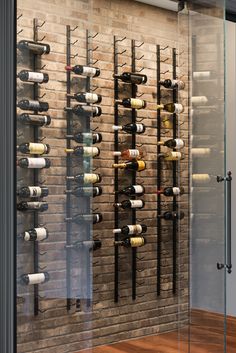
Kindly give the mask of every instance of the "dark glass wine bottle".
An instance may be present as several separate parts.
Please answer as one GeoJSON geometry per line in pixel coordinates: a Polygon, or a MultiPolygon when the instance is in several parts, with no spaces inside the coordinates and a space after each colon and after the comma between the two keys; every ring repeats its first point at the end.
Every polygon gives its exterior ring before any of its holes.
{"type": "Polygon", "coordinates": [[[48,115],[43,115],[23,113],[18,116],[18,121],[19,121],[24,124],[29,125],[43,126],[47,126],[50,125],[51,121],[51,117],[48,115]]]}
{"type": "Polygon", "coordinates": [[[70,135],[66,135],[67,140],[68,139],[71,139],[78,143],[91,144],[91,143],[95,144],[96,143],[100,143],[102,140],[102,134],[100,133],[76,133],[78,134],[70,135]]]}
{"type": "Polygon", "coordinates": [[[78,224],[83,223],[90,222],[94,224],[102,222],[103,218],[101,213],[94,213],[92,214],[87,214],[77,215],[70,218],[66,218],[66,221],[69,222],[73,222],[78,224]]]}
{"type": "Polygon", "coordinates": [[[123,209],[140,209],[144,207],[145,206],[145,202],[142,200],[124,200],[119,203],[115,203],[114,206],[115,207],[119,207],[123,209]]]}
{"type": "Polygon", "coordinates": [[[166,88],[170,89],[174,89],[183,90],[185,87],[185,85],[183,81],[177,80],[166,79],[164,80],[159,81],[159,84],[165,87],[166,88]]]}
{"type": "Polygon", "coordinates": [[[100,174],[92,173],[81,173],[74,176],[68,176],[67,179],[69,180],[73,180],[78,183],[83,185],[84,184],[93,184],[101,182],[102,178],[100,174]]]}
{"type": "Polygon", "coordinates": [[[66,193],[71,194],[77,197],[81,197],[90,196],[94,197],[94,198],[101,195],[102,193],[102,187],[98,186],[99,187],[90,186],[86,186],[88,187],[82,186],[84,187],[78,187],[72,190],[67,190],[66,193]]]}
{"type": "Polygon", "coordinates": [[[127,187],[126,187],[116,193],[121,194],[123,194],[129,196],[141,196],[145,193],[145,189],[143,185],[131,185],[127,187]]]}
{"type": "Polygon", "coordinates": [[[20,51],[30,51],[35,54],[40,55],[45,54],[49,54],[50,52],[50,48],[49,44],[45,44],[45,43],[30,41],[26,40],[22,40],[18,42],[17,47],[20,51]]]}
{"type": "Polygon", "coordinates": [[[99,156],[100,152],[100,149],[97,147],[88,147],[78,146],[71,149],[65,149],[66,153],[72,153],[76,156],[91,157],[95,157],[99,156]]]}
{"type": "Polygon", "coordinates": [[[26,274],[21,275],[20,279],[20,283],[23,285],[30,285],[41,284],[49,281],[50,277],[48,273],[49,272],[44,272],[40,273],[26,274]]]}
{"type": "Polygon", "coordinates": [[[49,76],[47,73],[35,72],[27,70],[23,70],[19,72],[17,76],[21,81],[26,82],[43,83],[47,83],[49,80],[49,76]]]}
{"type": "Polygon", "coordinates": [[[136,161],[130,161],[123,163],[117,164],[113,164],[112,166],[113,168],[117,168],[131,170],[138,171],[138,172],[142,171],[146,169],[146,163],[144,161],[140,160],[136,161]]]}
{"type": "Polygon", "coordinates": [[[49,192],[49,190],[47,187],[31,186],[24,186],[26,187],[21,187],[17,192],[17,196],[20,197],[24,198],[29,197],[44,197],[48,196],[49,192]]]}
{"type": "Polygon", "coordinates": [[[102,244],[101,240],[97,240],[96,238],[96,240],[78,241],[76,243],[66,246],[67,248],[80,249],[84,249],[84,248],[89,251],[95,251],[101,248],[102,244]]]}
{"type": "Polygon", "coordinates": [[[115,240],[114,245],[118,246],[131,247],[140,247],[145,245],[146,243],[146,241],[144,237],[129,237],[131,238],[126,238],[120,241],[116,241],[115,240]]]}
{"type": "Polygon", "coordinates": [[[146,107],[146,102],[147,101],[136,98],[125,98],[121,100],[117,100],[116,103],[119,104],[123,105],[126,108],[138,109],[142,109],[146,107]]]}
{"type": "Polygon", "coordinates": [[[29,211],[34,211],[43,212],[48,210],[48,203],[43,201],[23,201],[17,204],[17,210],[20,211],[24,211],[22,212],[29,211]]]}
{"type": "Polygon", "coordinates": [[[124,226],[121,228],[113,229],[113,233],[117,233],[125,235],[130,235],[146,233],[147,231],[147,226],[144,224],[137,224],[135,225],[128,225],[124,226]]]}
{"type": "Polygon", "coordinates": [[[18,102],[17,107],[18,107],[23,110],[29,110],[41,112],[46,111],[48,111],[49,107],[49,104],[46,102],[37,101],[35,100],[23,99],[18,102]]]}
{"type": "Polygon", "coordinates": [[[131,124],[122,125],[124,126],[118,125],[113,125],[113,130],[118,131],[116,130],[121,130],[127,132],[125,133],[134,134],[141,134],[145,132],[146,128],[144,124],[140,123],[129,123],[131,124]]]}
{"type": "Polygon", "coordinates": [[[87,93],[79,93],[71,95],[68,95],[68,97],[72,98],[81,103],[86,103],[91,104],[100,103],[102,100],[102,96],[100,94],[85,92],[87,93]]]}
{"type": "Polygon", "coordinates": [[[18,166],[22,168],[30,168],[28,169],[35,168],[40,168],[38,169],[45,168],[49,168],[51,165],[50,159],[46,158],[22,158],[18,160],[18,166]]]}
{"type": "Polygon", "coordinates": [[[174,138],[176,139],[170,139],[166,141],[160,141],[159,140],[158,145],[162,145],[170,148],[176,149],[180,149],[184,147],[184,145],[185,145],[183,140],[178,138],[174,138]]]}
{"type": "Polygon", "coordinates": [[[184,188],[182,187],[167,187],[162,190],[158,190],[157,194],[162,194],[168,197],[182,195],[184,192],[184,188]]]}
{"type": "Polygon", "coordinates": [[[126,83],[131,83],[139,85],[140,84],[145,84],[147,81],[147,76],[143,74],[137,73],[128,72],[124,72],[120,75],[116,74],[113,75],[114,78],[119,79],[126,83]]]}
{"type": "Polygon", "coordinates": [[[183,211],[167,211],[162,214],[164,215],[157,216],[164,219],[165,220],[172,220],[176,219],[179,220],[183,219],[185,215],[183,211]]]}
{"type": "Polygon", "coordinates": [[[18,239],[19,238],[25,241],[42,241],[48,238],[48,230],[44,227],[37,227],[39,228],[35,228],[29,229],[22,233],[18,235],[18,239]]]}
{"type": "Polygon", "coordinates": [[[86,66],[80,65],[79,65],[72,66],[67,66],[64,68],[68,71],[71,71],[78,75],[86,76],[87,77],[96,77],[100,75],[100,70],[99,68],[86,66]]]}
{"type": "Polygon", "coordinates": [[[73,113],[78,116],[93,117],[97,117],[101,115],[102,114],[102,110],[101,107],[97,106],[85,105],[75,105],[72,109],[73,113]]]}
{"type": "Polygon", "coordinates": [[[50,146],[47,144],[40,143],[36,143],[26,142],[28,143],[23,143],[18,146],[17,145],[17,150],[22,153],[25,154],[39,154],[37,155],[48,154],[50,151],[50,146]]]}

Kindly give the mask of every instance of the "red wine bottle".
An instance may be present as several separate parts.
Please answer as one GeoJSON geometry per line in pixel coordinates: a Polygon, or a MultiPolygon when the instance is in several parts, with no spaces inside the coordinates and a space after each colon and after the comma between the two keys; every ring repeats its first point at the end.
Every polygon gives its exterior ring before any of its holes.
{"type": "Polygon", "coordinates": [[[100,174],[92,173],[81,173],[74,176],[68,176],[67,179],[69,180],[73,180],[79,184],[83,184],[81,185],[88,184],[93,184],[101,182],[102,178],[100,174]]]}
{"type": "Polygon", "coordinates": [[[51,121],[51,117],[48,115],[43,115],[33,114],[23,113],[18,116],[18,121],[24,124],[29,125],[43,126],[47,126],[50,125],[51,121]]]}
{"type": "Polygon", "coordinates": [[[41,112],[46,111],[48,111],[49,107],[49,104],[46,102],[37,101],[35,100],[23,99],[18,102],[17,107],[18,107],[23,110],[29,110],[41,112]]]}
{"type": "Polygon", "coordinates": [[[22,168],[30,168],[28,169],[35,168],[39,168],[37,169],[45,168],[49,168],[51,164],[50,159],[46,158],[22,158],[18,160],[18,166],[22,168]]]}
{"type": "Polygon", "coordinates": [[[143,185],[131,185],[127,187],[126,187],[116,193],[121,194],[123,194],[129,196],[141,196],[145,193],[145,189],[143,185]]]}
{"type": "Polygon", "coordinates": [[[184,192],[184,188],[182,187],[167,187],[162,190],[158,190],[157,194],[163,194],[168,197],[182,195],[184,192]]]}
{"type": "Polygon", "coordinates": [[[81,143],[90,145],[91,143],[95,144],[96,143],[100,143],[102,140],[102,134],[100,133],[76,133],[78,134],[70,135],[66,135],[67,140],[68,139],[71,139],[78,143],[81,143]]]}
{"type": "Polygon", "coordinates": [[[48,210],[48,203],[43,201],[23,201],[17,204],[17,210],[20,211],[26,212],[27,211],[36,211],[43,212],[48,210]]]}
{"type": "Polygon", "coordinates": [[[73,222],[78,224],[90,222],[94,224],[102,222],[103,218],[101,213],[95,213],[91,214],[87,214],[77,215],[70,218],[66,218],[66,221],[69,222],[73,222]]]}
{"type": "Polygon", "coordinates": [[[102,193],[102,188],[99,186],[85,186],[81,187],[81,186],[71,190],[67,190],[66,192],[67,194],[71,194],[77,197],[82,197],[91,196],[95,198],[96,197],[101,195],[102,193]]]}
{"type": "Polygon", "coordinates": [[[119,104],[123,105],[126,108],[138,109],[142,109],[146,107],[146,101],[140,99],[134,98],[125,98],[121,100],[117,100],[116,103],[119,104]]]}
{"type": "Polygon", "coordinates": [[[79,93],[71,95],[67,95],[71,98],[72,98],[81,103],[86,103],[91,104],[100,103],[102,100],[102,96],[99,94],[91,93],[88,92],[84,93],[79,93]]]}
{"type": "Polygon", "coordinates": [[[93,117],[97,117],[101,115],[102,114],[102,110],[101,107],[97,106],[85,105],[76,105],[72,108],[72,112],[76,115],[78,116],[93,117]]]}
{"type": "Polygon", "coordinates": [[[49,54],[50,52],[50,48],[49,44],[25,40],[20,40],[22,41],[18,42],[17,47],[20,51],[30,51],[35,54],[40,55],[45,54],[49,54]]]}
{"type": "Polygon", "coordinates": [[[115,207],[119,207],[123,209],[140,209],[144,207],[145,206],[145,202],[142,200],[124,200],[119,203],[115,203],[114,205],[115,207]]]}
{"type": "Polygon", "coordinates": [[[113,230],[113,233],[117,233],[125,235],[130,235],[146,233],[147,231],[147,226],[144,224],[138,224],[134,225],[128,225],[121,227],[123,228],[118,228],[113,230]]]}
{"type": "Polygon", "coordinates": [[[47,187],[31,186],[24,186],[26,187],[21,187],[17,192],[17,196],[20,197],[24,198],[29,197],[44,197],[48,196],[49,192],[49,190],[47,187]]]}
{"type": "Polygon", "coordinates": [[[99,156],[100,152],[100,149],[97,147],[88,147],[78,146],[71,149],[65,149],[66,153],[72,153],[76,156],[91,157],[95,157],[99,156]]]}
{"type": "Polygon", "coordinates": [[[130,238],[126,238],[120,241],[116,241],[115,240],[114,245],[118,246],[131,247],[140,247],[145,245],[146,243],[146,241],[144,237],[128,237],[130,238]]]}
{"type": "Polygon", "coordinates": [[[67,66],[64,68],[68,71],[71,71],[78,75],[86,76],[87,77],[96,77],[100,75],[100,70],[99,68],[86,66],[80,65],[79,65],[72,66],[67,66]]]}
{"type": "Polygon", "coordinates": [[[21,81],[26,82],[43,83],[47,83],[49,80],[49,76],[47,73],[35,72],[27,70],[23,70],[19,72],[17,76],[21,81]]]}
{"type": "Polygon", "coordinates": [[[157,216],[166,220],[172,220],[176,219],[179,220],[183,219],[185,215],[183,211],[167,211],[162,214],[164,215],[157,216]]]}
{"type": "Polygon", "coordinates": [[[131,83],[139,85],[140,84],[145,84],[147,81],[147,76],[143,74],[137,73],[128,72],[124,72],[120,75],[117,74],[113,75],[114,78],[119,79],[126,83],[131,83]]]}
{"type": "Polygon", "coordinates": [[[125,133],[134,134],[141,134],[145,132],[146,128],[144,124],[140,123],[129,123],[131,124],[122,125],[124,126],[118,125],[113,125],[113,130],[118,131],[116,130],[121,130],[127,132],[125,133]]]}

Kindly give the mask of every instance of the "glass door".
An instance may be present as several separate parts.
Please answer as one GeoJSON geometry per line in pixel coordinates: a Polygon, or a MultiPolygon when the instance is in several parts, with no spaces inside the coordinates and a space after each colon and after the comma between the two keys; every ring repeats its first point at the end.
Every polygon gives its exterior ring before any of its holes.
{"type": "Polygon", "coordinates": [[[184,75],[189,74],[189,98],[188,102],[189,112],[189,173],[190,177],[189,184],[190,201],[189,210],[189,297],[189,328],[180,331],[180,341],[187,352],[226,352],[226,304],[225,281],[230,254],[226,249],[227,219],[231,216],[226,211],[226,205],[230,201],[227,196],[230,192],[230,177],[226,178],[225,161],[225,112],[224,89],[224,1],[217,0],[214,5],[204,4],[191,4],[180,6],[179,17],[179,48],[188,46],[188,63],[181,68],[181,57],[180,61],[180,68],[184,75]]]}

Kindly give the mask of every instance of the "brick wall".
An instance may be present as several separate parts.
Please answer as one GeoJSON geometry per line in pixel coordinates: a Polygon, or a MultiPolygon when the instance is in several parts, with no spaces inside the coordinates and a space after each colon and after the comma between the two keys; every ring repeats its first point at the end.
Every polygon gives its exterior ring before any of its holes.
{"type": "MultiPolygon", "coordinates": [[[[163,221],[161,295],[157,298],[156,291],[157,253],[156,208],[156,113],[155,109],[156,93],[156,45],[169,46],[162,54],[162,72],[168,71],[163,77],[170,78],[172,73],[172,48],[177,47],[177,17],[175,13],[131,1],[122,0],[118,1],[98,0],[91,2],[80,0],[53,0],[33,2],[29,0],[18,0],[18,13],[23,15],[18,21],[18,28],[23,30],[18,39],[32,39],[32,18],[36,17],[41,21],[47,21],[39,32],[51,46],[51,54],[43,56],[39,65],[46,64],[45,71],[49,73],[50,82],[40,88],[40,95],[47,94],[42,100],[49,102],[52,122],[49,127],[41,129],[41,134],[46,137],[45,141],[51,145],[50,157],[52,162],[52,167],[41,171],[41,178],[50,189],[49,204],[49,211],[40,216],[40,221],[46,225],[50,233],[49,238],[39,245],[41,254],[47,251],[45,255],[39,256],[41,269],[45,266],[51,277],[50,282],[40,286],[40,295],[46,299],[40,299],[40,308],[42,312],[37,317],[33,317],[33,289],[18,287],[18,295],[25,297],[25,302],[18,305],[18,353],[34,352],[39,353],[72,353],[84,348],[169,331],[177,328],[187,318],[188,298],[188,246],[187,217],[180,223],[177,247],[178,253],[177,295],[172,294],[172,240],[171,225],[163,221]],[[102,248],[93,254],[93,308],[88,310],[83,302],[80,309],[76,308],[75,299],[70,313],[66,309],[66,254],[65,247],[66,231],[64,222],[66,201],[64,193],[65,187],[66,161],[65,152],[66,114],[64,110],[66,103],[66,77],[64,69],[66,58],[66,24],[79,27],[72,34],[73,41],[78,40],[72,51],[80,57],[72,60],[73,64],[86,62],[86,29],[99,34],[93,39],[92,48],[99,47],[93,54],[93,59],[98,61],[96,65],[101,69],[101,75],[93,81],[94,87],[98,86],[96,92],[103,96],[102,107],[103,113],[101,117],[93,119],[92,126],[102,133],[101,154],[92,164],[102,175],[103,195],[93,201],[93,207],[103,213],[104,221],[100,224],[94,226],[94,233],[102,242],[102,248]],[[126,63],[120,71],[130,71],[131,59],[131,39],[145,43],[137,52],[137,57],[144,56],[137,64],[148,77],[148,83],[138,89],[148,103],[147,109],[138,112],[138,116],[147,127],[146,133],[137,137],[137,143],[142,145],[148,169],[137,176],[137,182],[143,181],[147,192],[143,198],[149,211],[137,211],[137,218],[144,218],[149,230],[146,235],[147,245],[138,250],[138,256],[144,260],[138,261],[138,268],[143,272],[137,272],[137,300],[131,301],[131,253],[129,249],[121,249],[120,299],[118,304],[114,304],[114,251],[112,230],[114,226],[113,195],[113,139],[112,127],[114,123],[113,62],[113,35],[127,38],[119,45],[120,51],[127,50],[119,59],[119,64],[126,63]]],[[[32,244],[18,243],[18,275],[32,271],[33,257],[32,244]]],[[[76,278],[84,278],[84,261],[78,253],[75,258],[78,262],[73,271],[73,282],[74,292],[84,298],[80,287],[87,283],[76,278]]],[[[178,167],[181,176],[178,181],[187,189],[188,179],[187,147],[185,148],[186,159],[178,167]]],[[[18,143],[32,139],[30,129],[18,125],[18,143]]],[[[171,163],[166,163],[163,169],[163,181],[168,186],[172,181],[171,163]]],[[[187,141],[188,133],[187,112],[180,117],[182,138],[187,141]]],[[[23,231],[32,220],[29,216],[18,215],[18,232],[23,231]]],[[[30,171],[18,171],[18,185],[24,185],[31,180],[30,171]]],[[[29,85],[18,83],[18,99],[24,96],[29,96],[32,89],[29,85]]],[[[130,136],[120,133],[121,149],[130,146],[130,136]]],[[[18,57],[18,70],[30,66],[30,59],[18,57]]],[[[181,207],[187,212],[188,194],[181,196],[181,207]]],[[[130,214],[122,211],[122,224],[130,223],[130,214]]],[[[171,137],[172,132],[163,124],[163,138],[171,137]]],[[[171,209],[169,200],[163,198],[163,210],[171,209]]],[[[172,93],[163,90],[164,101],[169,101],[172,93]]],[[[129,122],[130,117],[127,113],[124,118],[120,118],[120,124],[129,122]]],[[[121,97],[128,96],[124,86],[120,85],[121,97]]],[[[128,182],[126,177],[120,172],[120,180],[123,185],[128,182]]],[[[182,95],[183,99],[187,98],[187,90],[182,95]]],[[[74,90],[78,90],[76,80],[74,90]]]]}

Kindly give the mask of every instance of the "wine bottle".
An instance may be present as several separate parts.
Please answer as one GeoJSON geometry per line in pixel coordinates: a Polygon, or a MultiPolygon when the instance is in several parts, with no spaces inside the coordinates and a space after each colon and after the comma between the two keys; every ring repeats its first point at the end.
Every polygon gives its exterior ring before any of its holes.
{"type": "Polygon", "coordinates": [[[129,237],[131,238],[126,238],[120,241],[114,241],[114,245],[118,246],[131,247],[140,247],[145,245],[146,243],[146,241],[144,237],[129,237]]]}
{"type": "Polygon", "coordinates": [[[145,193],[145,189],[143,185],[131,185],[127,187],[126,187],[121,190],[115,193],[120,194],[121,194],[129,196],[133,196],[138,195],[136,196],[141,196],[145,193]]]}
{"type": "Polygon", "coordinates": [[[46,126],[50,125],[51,121],[51,117],[49,115],[45,115],[31,114],[23,113],[18,116],[18,121],[19,121],[24,124],[29,125],[46,126]]]}
{"type": "Polygon", "coordinates": [[[49,54],[50,52],[50,48],[49,44],[25,40],[22,40],[18,42],[17,47],[20,51],[30,51],[35,54],[40,55],[45,54],[49,54]]]}
{"type": "Polygon", "coordinates": [[[163,158],[168,161],[176,161],[180,160],[184,158],[183,154],[180,152],[170,151],[172,152],[164,153],[160,153],[158,154],[158,158],[163,158]]]}
{"type": "Polygon", "coordinates": [[[124,226],[121,228],[113,229],[113,233],[115,234],[117,233],[122,234],[127,236],[128,235],[132,235],[146,233],[147,231],[147,226],[144,224],[138,224],[134,225],[128,225],[124,226]]]}
{"type": "Polygon", "coordinates": [[[98,186],[98,187],[89,186],[87,187],[83,186],[85,187],[78,187],[72,190],[67,190],[66,192],[67,194],[71,194],[77,197],[91,196],[95,198],[96,197],[101,195],[102,193],[102,187],[98,186]]]}
{"type": "Polygon", "coordinates": [[[192,179],[194,183],[201,184],[206,184],[210,183],[211,179],[211,176],[208,174],[192,174],[192,179]]]}
{"type": "Polygon", "coordinates": [[[18,160],[18,166],[22,168],[40,168],[38,169],[45,168],[49,168],[51,165],[51,163],[49,159],[47,158],[22,158],[18,160]]]}
{"type": "Polygon", "coordinates": [[[100,70],[99,68],[86,66],[80,65],[79,65],[72,66],[67,66],[64,68],[68,71],[71,71],[78,75],[86,76],[87,77],[96,77],[100,75],[100,70]]]}
{"type": "Polygon", "coordinates": [[[163,86],[168,89],[174,89],[183,90],[185,87],[185,85],[183,81],[177,80],[166,79],[164,80],[159,81],[159,84],[163,86]]]}
{"type": "Polygon", "coordinates": [[[66,248],[80,249],[84,248],[88,250],[89,251],[95,251],[101,248],[102,244],[101,240],[97,240],[97,239],[95,240],[90,240],[82,241],[78,241],[73,244],[69,245],[66,246],[66,248]]]}
{"type": "Polygon", "coordinates": [[[130,161],[123,163],[117,164],[113,164],[112,166],[113,168],[117,168],[131,170],[138,171],[138,172],[142,171],[146,169],[146,164],[145,162],[141,160],[136,161],[132,160],[134,161],[130,161]]]}
{"type": "Polygon", "coordinates": [[[95,144],[96,143],[100,143],[102,140],[102,134],[100,133],[76,133],[78,134],[70,135],[66,135],[67,140],[68,139],[71,139],[78,143],[91,144],[91,143],[95,144]]]}
{"type": "Polygon", "coordinates": [[[198,96],[197,96],[192,96],[191,99],[191,103],[194,105],[215,105],[217,102],[217,98],[215,97],[198,96]]]}
{"type": "Polygon", "coordinates": [[[77,101],[81,103],[86,103],[90,104],[100,103],[102,100],[102,96],[99,94],[91,93],[87,92],[85,93],[79,93],[71,95],[66,95],[69,97],[76,100],[77,101]]]}
{"type": "Polygon", "coordinates": [[[44,227],[39,227],[37,228],[33,228],[26,231],[18,235],[18,239],[19,238],[25,241],[42,241],[48,238],[48,230],[44,227]]]}
{"type": "Polygon", "coordinates": [[[158,217],[163,218],[165,220],[172,220],[176,219],[180,220],[184,218],[185,215],[183,211],[167,211],[162,214],[164,215],[158,215],[158,217]]]}
{"type": "Polygon", "coordinates": [[[28,143],[23,143],[18,146],[17,145],[17,150],[21,152],[21,153],[28,154],[39,154],[37,155],[48,154],[50,151],[50,146],[47,144],[40,143],[36,143],[26,142],[28,143]]]}
{"type": "Polygon", "coordinates": [[[163,104],[157,105],[157,109],[162,109],[170,113],[174,113],[179,114],[183,112],[184,110],[184,108],[182,104],[178,103],[166,103],[168,104],[163,104]]]}
{"type": "Polygon", "coordinates": [[[124,126],[118,125],[113,125],[113,130],[118,131],[116,130],[121,130],[127,132],[125,133],[134,134],[141,134],[145,132],[146,128],[144,124],[140,123],[129,123],[131,124],[122,125],[124,126]]]}
{"type": "Polygon", "coordinates": [[[193,73],[193,79],[200,80],[216,79],[218,75],[217,74],[216,72],[212,71],[196,71],[194,72],[193,73]]]}
{"type": "Polygon", "coordinates": [[[170,139],[166,141],[159,141],[158,144],[159,145],[167,146],[168,148],[179,149],[183,148],[184,146],[184,141],[181,139],[177,138],[175,139],[170,139]]]}
{"type": "Polygon", "coordinates": [[[78,146],[71,149],[65,149],[66,153],[72,153],[76,156],[91,157],[95,157],[99,156],[100,152],[100,149],[97,147],[86,147],[78,146]]]}
{"type": "Polygon", "coordinates": [[[167,187],[165,188],[157,191],[158,194],[162,194],[168,197],[172,196],[176,196],[181,195],[184,193],[184,188],[182,187],[167,187]]]}
{"type": "Polygon", "coordinates": [[[17,204],[17,210],[20,211],[36,211],[43,212],[48,210],[48,203],[43,201],[23,201],[17,204]]]}
{"type": "Polygon", "coordinates": [[[49,107],[49,104],[46,102],[37,101],[35,100],[23,99],[18,102],[17,107],[18,107],[23,110],[30,110],[42,112],[44,111],[48,111],[49,107]]]}
{"type": "Polygon", "coordinates": [[[195,157],[206,157],[210,155],[211,155],[212,150],[209,148],[192,148],[191,151],[191,155],[195,157]]]}
{"type": "Polygon", "coordinates": [[[81,184],[93,184],[101,182],[102,178],[100,174],[90,173],[81,173],[74,176],[68,176],[67,179],[69,180],[73,180],[78,183],[81,184]]]}
{"type": "Polygon", "coordinates": [[[78,224],[86,222],[92,222],[94,224],[102,222],[103,218],[101,213],[94,213],[92,214],[87,214],[77,215],[70,218],[66,218],[66,221],[69,222],[74,222],[78,224]]]}
{"type": "Polygon", "coordinates": [[[140,84],[145,84],[147,81],[147,76],[143,74],[137,73],[128,72],[124,72],[120,75],[116,74],[113,75],[114,78],[119,79],[126,83],[131,83],[139,85],[140,84]]]}
{"type": "Polygon", "coordinates": [[[30,285],[41,284],[46,282],[49,281],[50,278],[48,272],[44,272],[40,273],[26,274],[21,275],[20,279],[20,283],[23,285],[30,285]]]}
{"type": "Polygon", "coordinates": [[[73,113],[78,116],[95,117],[97,117],[101,115],[102,114],[102,110],[101,107],[97,106],[83,105],[75,105],[72,109],[73,113]]]}
{"type": "Polygon", "coordinates": [[[129,149],[122,151],[123,152],[117,151],[113,152],[114,157],[115,156],[119,156],[123,159],[126,159],[130,160],[142,157],[143,155],[143,154],[140,150],[136,149],[129,149]]]}
{"type": "Polygon", "coordinates": [[[17,76],[21,81],[26,82],[43,83],[47,83],[49,80],[49,76],[47,73],[35,72],[27,70],[23,70],[19,72],[17,76]]]}
{"type": "Polygon", "coordinates": [[[144,207],[145,206],[145,202],[142,200],[124,200],[119,203],[115,203],[114,206],[115,207],[119,208],[119,207],[123,209],[140,209],[144,207]]]}
{"type": "Polygon", "coordinates": [[[125,98],[121,100],[117,100],[116,103],[119,104],[123,105],[125,108],[140,109],[145,108],[146,106],[146,101],[140,99],[134,98],[125,98]]]}
{"type": "Polygon", "coordinates": [[[20,197],[24,198],[29,197],[44,197],[48,196],[49,192],[49,190],[47,187],[31,186],[24,186],[26,187],[21,187],[17,192],[17,196],[20,197]]]}

